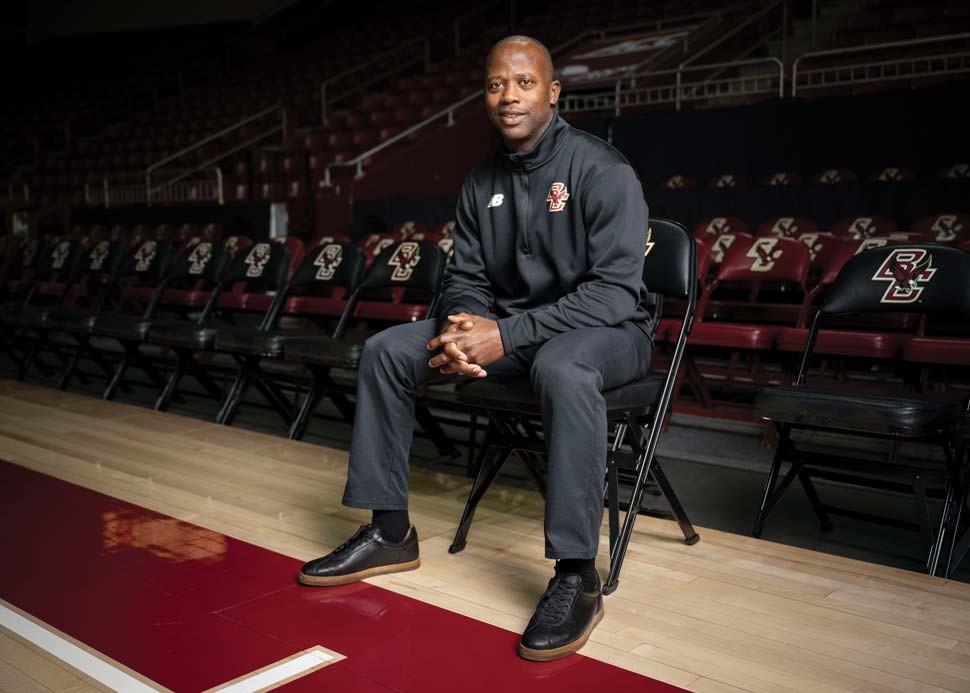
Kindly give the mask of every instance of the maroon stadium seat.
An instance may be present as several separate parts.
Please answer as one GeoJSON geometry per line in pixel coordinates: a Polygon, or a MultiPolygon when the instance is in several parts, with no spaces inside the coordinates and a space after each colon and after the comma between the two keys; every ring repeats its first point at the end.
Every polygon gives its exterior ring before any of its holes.
{"type": "Polygon", "coordinates": [[[803,217],[774,217],[765,220],[758,225],[755,235],[759,237],[771,236],[789,238],[796,238],[804,233],[808,233],[817,232],[818,228],[816,222],[811,219],[803,217]]]}

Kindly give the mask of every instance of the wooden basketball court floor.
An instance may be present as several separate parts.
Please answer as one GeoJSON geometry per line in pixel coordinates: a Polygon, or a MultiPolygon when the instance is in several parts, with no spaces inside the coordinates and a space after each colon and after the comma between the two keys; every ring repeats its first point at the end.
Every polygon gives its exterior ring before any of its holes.
{"type": "MultiPolygon", "coordinates": [[[[637,674],[694,691],[970,691],[970,585],[702,528],[699,544],[684,546],[673,522],[640,517],[617,592],[606,598],[606,616],[581,654],[637,674]]],[[[52,389],[0,380],[0,459],[52,478],[302,561],[323,554],[347,538],[368,515],[339,505],[348,455],[341,451],[52,389]]],[[[465,478],[415,468],[411,482],[411,515],[421,537],[421,569],[367,581],[372,585],[517,634],[524,626],[551,573],[551,561],[543,559],[542,499],[534,492],[495,486],[481,504],[464,552],[451,556],[447,550],[471,483],[465,478]]],[[[89,691],[107,688],[28,641],[0,627],[0,691],[89,691]]],[[[476,652],[483,671],[494,661],[488,650],[476,652]]],[[[473,690],[464,681],[454,681],[451,690],[473,690]]],[[[26,566],[5,564],[0,572],[26,570],[26,566]]],[[[43,513],[45,496],[29,499],[43,513]]],[[[68,572],[61,582],[67,589],[75,577],[68,572]]],[[[606,574],[605,551],[601,548],[600,569],[606,574]]],[[[48,537],[51,551],[56,551],[56,537],[48,537]]]]}

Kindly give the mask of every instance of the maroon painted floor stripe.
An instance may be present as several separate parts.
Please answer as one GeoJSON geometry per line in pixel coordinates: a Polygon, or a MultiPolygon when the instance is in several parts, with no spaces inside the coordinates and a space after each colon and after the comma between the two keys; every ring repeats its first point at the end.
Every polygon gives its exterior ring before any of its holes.
{"type": "Polygon", "coordinates": [[[0,573],[0,597],[162,685],[177,691],[203,691],[320,644],[348,657],[282,687],[283,691],[400,692],[588,691],[601,690],[656,692],[682,690],[580,655],[549,663],[524,662],[514,652],[519,635],[362,582],[338,588],[303,588],[293,582],[299,561],[6,462],[0,462],[0,525],[5,567],[0,573]]]}

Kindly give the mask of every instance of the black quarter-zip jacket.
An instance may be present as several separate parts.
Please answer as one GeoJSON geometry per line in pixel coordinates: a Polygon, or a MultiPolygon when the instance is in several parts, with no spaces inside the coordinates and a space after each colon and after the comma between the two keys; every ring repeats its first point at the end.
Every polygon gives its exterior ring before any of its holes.
{"type": "Polygon", "coordinates": [[[440,316],[463,312],[496,316],[506,354],[541,343],[561,333],[581,327],[614,326],[633,320],[650,337],[650,317],[642,270],[649,215],[638,178],[624,156],[601,139],[571,127],[557,114],[532,150],[523,154],[500,151],[474,168],[465,179],[457,208],[453,262],[446,268],[440,316]]]}

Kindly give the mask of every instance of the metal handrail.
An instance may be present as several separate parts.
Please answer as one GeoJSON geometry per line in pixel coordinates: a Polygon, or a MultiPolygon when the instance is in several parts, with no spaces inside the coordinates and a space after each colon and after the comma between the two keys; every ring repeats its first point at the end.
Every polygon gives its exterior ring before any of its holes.
{"type": "Polygon", "coordinates": [[[731,30],[724,34],[681,63],[678,67],[684,67],[712,50],[754,22],[758,20],[771,11],[782,5],[787,5],[786,0],[776,0],[776,1],[750,16],[744,21],[736,26],[731,30]]]}
{"type": "MultiPolygon", "coordinates": [[[[675,77],[676,100],[678,111],[681,98],[681,90],[685,87],[696,87],[705,84],[708,80],[695,83],[683,83],[682,75],[687,72],[717,69],[722,70],[750,64],[765,63],[771,63],[777,65],[777,72],[779,84],[778,91],[779,98],[784,98],[784,65],[780,59],[768,56],[768,57],[747,59],[743,60],[674,68],[648,73],[652,77],[675,77]]],[[[614,89],[608,92],[599,92],[587,95],[585,98],[604,98],[612,95],[613,103],[604,102],[604,110],[612,106],[616,115],[619,115],[621,92],[619,88],[620,80],[614,85],[614,89]]]]}
{"type": "MultiPolygon", "coordinates": [[[[778,99],[784,99],[784,64],[780,59],[770,56],[765,57],[691,66],[685,67],[682,63],[676,70],[676,110],[680,110],[682,87],[682,72],[693,70],[698,71],[703,70],[732,68],[746,65],[764,63],[774,63],[778,66],[779,88],[778,99]]],[[[698,84],[703,85],[707,80],[698,84]]],[[[653,75],[663,74],[658,72],[653,75]]]]}
{"type": "MultiPolygon", "coordinates": [[[[426,70],[430,61],[430,42],[425,36],[406,43],[384,52],[331,77],[321,83],[320,91],[321,111],[321,123],[325,122],[328,102],[327,95],[328,85],[345,78],[389,57],[399,53],[416,45],[423,44],[424,48],[423,55],[426,70]]],[[[369,80],[364,85],[360,85],[331,99],[330,103],[337,101],[359,91],[378,80],[383,79],[411,63],[407,63],[402,65],[398,65],[383,74],[369,80]]]]}
{"type": "Polygon", "coordinates": [[[808,52],[801,55],[795,60],[792,66],[792,76],[791,81],[793,99],[797,94],[797,77],[799,64],[804,60],[824,56],[845,55],[889,48],[908,47],[966,39],[970,39],[970,32],[931,37],[851,47],[808,52]]]}
{"type": "Polygon", "coordinates": [[[332,187],[330,171],[336,167],[348,167],[355,166],[357,170],[355,178],[363,177],[363,163],[366,159],[400,141],[408,136],[447,115],[447,126],[451,127],[454,122],[454,111],[475,99],[481,97],[481,91],[476,90],[445,108],[366,151],[351,160],[342,162],[332,162],[324,169],[324,178],[320,183],[320,187],[332,187]]]}
{"type": "MultiPolygon", "coordinates": [[[[245,118],[182,149],[177,152],[162,159],[147,167],[145,174],[146,199],[150,202],[153,191],[151,178],[154,171],[163,165],[171,162],[250,123],[263,118],[278,111],[281,119],[280,124],[263,133],[247,142],[247,146],[280,130],[285,136],[286,128],[286,111],[279,103],[253,115],[245,118]]],[[[189,174],[225,157],[242,148],[238,146],[226,152],[224,152],[217,157],[176,178],[166,182],[163,186],[177,182],[189,174]]]]}

